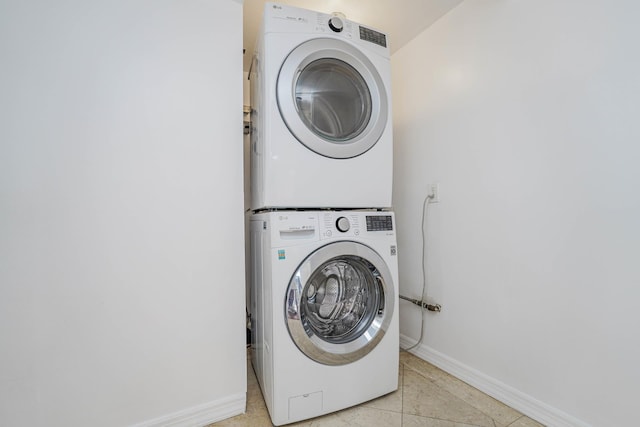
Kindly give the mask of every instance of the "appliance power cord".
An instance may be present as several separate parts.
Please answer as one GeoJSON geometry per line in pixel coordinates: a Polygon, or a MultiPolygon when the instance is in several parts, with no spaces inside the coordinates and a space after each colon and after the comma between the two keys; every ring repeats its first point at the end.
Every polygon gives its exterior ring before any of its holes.
{"type": "Polygon", "coordinates": [[[442,307],[438,304],[433,305],[425,303],[427,285],[426,272],[426,230],[427,208],[430,200],[434,198],[434,194],[429,194],[424,199],[422,207],[422,220],[421,224],[422,238],[422,260],[421,264],[422,270],[422,285],[421,300],[419,301],[399,295],[401,299],[407,300],[421,307],[421,321],[420,336],[417,342],[407,348],[403,349],[404,351],[408,351],[412,350],[422,343],[424,336],[424,330],[425,312],[429,310],[439,312],[442,307]]]}

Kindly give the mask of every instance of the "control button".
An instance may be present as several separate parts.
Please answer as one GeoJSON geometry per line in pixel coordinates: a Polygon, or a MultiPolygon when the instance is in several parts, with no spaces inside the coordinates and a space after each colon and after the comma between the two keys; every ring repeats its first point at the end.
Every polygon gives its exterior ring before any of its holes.
{"type": "Polygon", "coordinates": [[[325,233],[325,234],[327,237],[331,237],[332,233],[332,231],[331,230],[327,230],[325,233]]]}
{"type": "Polygon", "coordinates": [[[350,229],[350,225],[349,220],[345,217],[339,217],[336,222],[336,228],[341,232],[346,232],[350,229]]]}
{"type": "Polygon", "coordinates": [[[343,29],[343,25],[344,27],[342,20],[338,17],[335,16],[329,19],[329,27],[335,32],[341,32],[343,29]]]}

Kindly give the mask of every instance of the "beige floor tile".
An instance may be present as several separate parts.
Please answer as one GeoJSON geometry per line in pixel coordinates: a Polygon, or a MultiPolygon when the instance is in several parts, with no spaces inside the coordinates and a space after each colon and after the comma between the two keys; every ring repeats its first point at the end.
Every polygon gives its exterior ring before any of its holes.
{"type": "Polygon", "coordinates": [[[254,415],[244,414],[238,416],[221,421],[217,423],[210,424],[208,427],[272,427],[271,420],[269,417],[269,414],[260,415],[252,414],[254,415]]]}
{"type": "Polygon", "coordinates": [[[454,377],[431,364],[403,351],[406,355],[401,359],[408,368],[412,369],[435,382],[440,387],[479,410],[488,415],[495,420],[496,427],[502,427],[507,426],[522,416],[521,413],[489,396],[477,389],[454,377]]]}
{"type": "Polygon", "coordinates": [[[398,390],[381,397],[362,404],[361,406],[365,407],[378,409],[396,412],[402,412],[403,402],[402,395],[403,373],[404,368],[401,364],[399,367],[398,380],[398,390]]]}
{"type": "Polygon", "coordinates": [[[258,383],[250,363],[247,369],[247,393],[246,410],[245,414],[240,415],[209,425],[213,427],[270,427],[272,424],[258,383]]]}
{"type": "Polygon", "coordinates": [[[412,354],[405,352],[401,352],[401,356],[400,359],[402,364],[406,367],[418,373],[424,377],[433,381],[446,381],[449,377],[456,378],[432,364],[417,357],[412,354]]]}
{"type": "MultiPolygon", "coordinates": [[[[401,350],[399,372],[399,390],[352,408],[290,425],[294,427],[345,427],[349,426],[378,427],[545,427],[441,370],[433,365],[401,350]]],[[[217,427],[267,427],[272,426],[255,374],[250,363],[247,364],[247,402],[246,413],[211,425],[217,427]]]]}
{"type": "Polygon", "coordinates": [[[522,416],[522,417],[518,419],[514,422],[507,427],[545,427],[544,425],[540,423],[525,416],[522,416]]]}
{"type": "Polygon", "coordinates": [[[258,382],[254,372],[250,364],[247,371],[247,412],[254,408],[259,409],[264,408],[266,411],[266,405],[258,382]]]}
{"type": "Polygon", "coordinates": [[[467,424],[437,419],[406,414],[403,417],[403,422],[402,427],[478,427],[471,424],[467,424]]]}
{"type": "Polygon", "coordinates": [[[302,422],[291,424],[291,427],[402,427],[402,414],[397,412],[388,411],[360,406],[351,408],[302,422]]]}
{"type": "Polygon", "coordinates": [[[247,393],[246,412],[249,413],[258,413],[267,412],[267,408],[259,388],[255,387],[257,388],[253,390],[250,389],[247,393]]]}
{"type": "Polygon", "coordinates": [[[448,374],[441,376],[434,381],[437,385],[491,417],[496,421],[497,427],[506,426],[521,417],[521,413],[489,396],[475,388],[448,374]]]}
{"type": "Polygon", "coordinates": [[[405,369],[404,374],[403,397],[403,413],[407,414],[439,419],[465,424],[475,425],[483,427],[495,427],[494,421],[487,415],[456,396],[443,389],[436,384],[411,369],[405,369]]]}

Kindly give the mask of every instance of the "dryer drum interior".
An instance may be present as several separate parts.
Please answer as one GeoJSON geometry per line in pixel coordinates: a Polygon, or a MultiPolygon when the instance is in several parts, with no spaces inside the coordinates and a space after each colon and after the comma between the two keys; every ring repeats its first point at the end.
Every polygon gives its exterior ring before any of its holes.
{"type": "Polygon", "coordinates": [[[369,353],[383,337],[393,314],[393,286],[389,272],[384,262],[377,253],[367,246],[353,242],[339,242],[322,247],[310,255],[299,267],[289,283],[286,302],[286,318],[290,335],[300,350],[310,358],[323,364],[338,365],[349,363],[359,359],[369,353]]]}
{"type": "Polygon", "coordinates": [[[369,89],[363,77],[352,66],[345,62],[334,58],[322,58],[309,63],[299,74],[295,83],[295,98],[298,115],[309,129],[320,137],[336,143],[347,143],[363,132],[371,119],[372,109],[372,101],[369,89]]]}

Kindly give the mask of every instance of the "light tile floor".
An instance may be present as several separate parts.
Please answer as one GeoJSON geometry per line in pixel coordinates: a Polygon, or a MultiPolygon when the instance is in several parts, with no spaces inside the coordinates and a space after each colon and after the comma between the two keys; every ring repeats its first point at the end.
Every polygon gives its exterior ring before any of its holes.
{"type": "MultiPolygon", "coordinates": [[[[441,370],[409,353],[400,351],[399,386],[397,391],[351,408],[316,418],[292,424],[292,427],[475,427],[544,427],[542,425],[441,370]]],[[[237,427],[272,426],[262,395],[252,368],[249,362],[246,413],[211,425],[217,427],[237,427]]]]}

